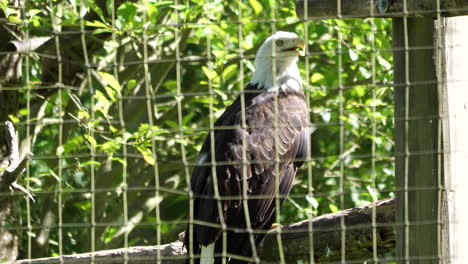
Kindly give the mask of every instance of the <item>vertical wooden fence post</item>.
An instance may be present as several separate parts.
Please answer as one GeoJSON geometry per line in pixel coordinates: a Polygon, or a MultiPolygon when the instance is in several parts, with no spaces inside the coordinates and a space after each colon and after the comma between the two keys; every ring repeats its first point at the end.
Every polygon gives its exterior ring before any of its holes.
{"type": "Polygon", "coordinates": [[[393,18],[394,77],[395,83],[394,95],[395,101],[395,151],[396,197],[396,219],[397,245],[396,252],[400,263],[436,263],[440,253],[442,234],[438,222],[441,211],[439,183],[443,176],[441,164],[441,135],[439,119],[439,101],[436,70],[434,59],[436,55],[434,20],[430,18],[423,18],[393,18]]]}

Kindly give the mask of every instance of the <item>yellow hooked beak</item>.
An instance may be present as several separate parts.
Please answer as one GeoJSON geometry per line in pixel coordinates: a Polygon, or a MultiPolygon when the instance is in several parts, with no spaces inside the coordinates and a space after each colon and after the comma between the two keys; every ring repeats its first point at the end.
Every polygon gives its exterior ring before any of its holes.
{"type": "Polygon", "coordinates": [[[299,38],[297,40],[296,48],[297,47],[296,51],[298,52],[298,55],[303,56],[305,56],[305,41],[303,39],[299,38]]]}
{"type": "Polygon", "coordinates": [[[291,47],[286,49],[280,50],[283,52],[287,52],[287,54],[291,54],[291,53],[295,55],[305,56],[305,42],[304,40],[300,38],[297,38],[293,40],[294,46],[291,47]]]}

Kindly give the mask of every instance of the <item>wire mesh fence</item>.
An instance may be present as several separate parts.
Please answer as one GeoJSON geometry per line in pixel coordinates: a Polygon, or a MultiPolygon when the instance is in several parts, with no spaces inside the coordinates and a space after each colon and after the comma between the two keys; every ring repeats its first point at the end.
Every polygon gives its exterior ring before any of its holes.
{"type": "MultiPolygon", "coordinates": [[[[178,240],[181,231],[190,234],[188,253],[183,252],[181,240],[176,246],[181,250],[169,255],[164,247],[154,248],[155,262],[196,263],[203,253],[198,249],[196,227],[207,226],[219,230],[215,253],[220,263],[233,263],[237,260],[259,263],[263,261],[282,263],[390,263],[426,260],[432,263],[444,261],[442,231],[445,221],[442,210],[444,184],[443,175],[442,116],[432,108],[422,112],[420,105],[438,105],[438,101],[421,102],[412,99],[420,94],[435,96],[427,87],[441,85],[441,77],[414,70],[413,57],[426,57],[434,72],[442,72],[442,57],[445,47],[443,42],[433,42],[433,31],[413,30],[412,6],[404,1],[398,18],[373,18],[383,11],[397,9],[400,3],[370,2],[366,18],[352,19],[346,3],[336,2],[334,15],[322,20],[298,19],[295,10],[296,1],[109,1],[52,1],[0,2],[0,35],[5,41],[0,46],[0,84],[2,121],[13,121],[19,135],[19,159],[27,158],[30,162],[16,183],[34,196],[34,203],[18,188],[2,185],[0,216],[4,250],[0,250],[0,259],[7,260],[60,256],[56,263],[67,263],[62,256],[137,246],[165,245],[178,240]],[[294,130],[281,120],[288,120],[288,111],[282,111],[280,98],[291,96],[291,91],[248,90],[248,86],[259,66],[255,61],[263,42],[278,31],[293,32],[305,42],[305,55],[297,61],[304,99],[308,133],[303,156],[285,160],[281,147],[285,140],[281,131],[294,130]],[[436,225],[438,245],[430,256],[413,255],[413,227],[436,225]],[[255,116],[248,113],[250,95],[273,94],[271,126],[253,127],[255,116]],[[429,202],[435,211],[433,217],[420,219],[411,214],[410,200],[427,191],[438,194],[429,202]],[[417,168],[411,166],[415,159],[432,161],[431,180],[422,185],[412,180],[417,168]],[[269,194],[256,191],[252,183],[266,174],[254,170],[263,163],[271,165],[272,178],[259,186],[270,185],[275,190],[269,194]],[[190,183],[196,169],[204,168],[205,185],[213,189],[208,197],[194,190],[190,183]],[[256,225],[254,203],[269,200],[268,210],[272,215],[264,226],[256,225]],[[285,164],[300,163],[291,175],[291,191],[281,192],[285,164]],[[239,175],[237,194],[230,194],[230,176],[219,175],[221,167],[239,175]],[[244,234],[236,243],[249,248],[246,255],[231,252],[233,236],[244,234]],[[273,223],[287,226],[307,219],[315,220],[283,228],[276,227],[260,246],[259,241],[273,223]],[[254,147],[271,143],[272,156],[255,156],[254,147]],[[240,121],[236,123],[217,123],[226,111],[234,111],[240,121]],[[214,221],[200,221],[199,211],[209,207],[214,221]],[[228,149],[218,150],[223,142],[238,143],[238,152],[228,149]],[[252,143],[249,135],[261,132],[267,136],[252,143]],[[428,131],[434,132],[435,144],[425,142],[428,131]],[[238,160],[213,158],[234,153],[238,160]],[[228,107],[237,102],[240,107],[237,112],[228,107]],[[403,242],[393,249],[402,231],[403,242]],[[400,196],[395,205],[392,200],[377,201],[400,196]],[[427,42],[418,42],[424,34],[429,37],[427,42]],[[241,224],[231,224],[239,216],[241,224]],[[237,142],[234,132],[242,134],[237,142]]],[[[442,14],[447,11],[438,2],[426,24],[442,38],[442,14]]],[[[281,50],[271,49],[271,66],[265,70],[275,83],[282,72],[281,50]]],[[[11,147],[4,140],[2,169],[11,165],[11,147]]],[[[307,17],[310,1],[299,1],[298,8],[307,17]]],[[[120,256],[123,263],[131,263],[130,252],[123,250],[120,256]]],[[[91,254],[87,263],[106,261],[91,254]]]]}

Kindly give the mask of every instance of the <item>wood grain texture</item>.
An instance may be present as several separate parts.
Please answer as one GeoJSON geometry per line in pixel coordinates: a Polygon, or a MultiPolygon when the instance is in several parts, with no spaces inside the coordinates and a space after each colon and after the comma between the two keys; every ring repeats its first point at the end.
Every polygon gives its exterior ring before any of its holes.
{"type": "Polygon", "coordinates": [[[468,50],[467,46],[468,40],[468,16],[462,17],[450,18],[444,18],[444,29],[441,36],[444,49],[443,51],[441,75],[442,79],[441,91],[443,124],[444,145],[444,172],[446,177],[445,186],[448,190],[448,219],[450,224],[448,225],[449,239],[444,245],[448,244],[450,255],[450,263],[468,263],[468,255],[466,251],[466,240],[468,236],[468,226],[464,223],[468,217],[468,207],[465,205],[468,200],[468,193],[465,189],[468,184],[468,178],[466,174],[468,161],[468,74],[468,50]]]}
{"type": "Polygon", "coordinates": [[[404,18],[394,18],[393,23],[394,77],[395,153],[396,199],[397,247],[397,256],[404,259],[409,259],[410,263],[437,263],[442,251],[438,244],[442,239],[443,232],[439,229],[438,219],[446,212],[442,209],[442,199],[443,191],[439,188],[444,179],[442,163],[442,143],[441,126],[439,115],[439,100],[435,59],[436,53],[434,20],[430,18],[408,18],[405,22],[404,18]]]}
{"type": "MultiPolygon", "coordinates": [[[[324,19],[344,17],[362,18],[375,17],[403,17],[405,13],[403,0],[341,0],[338,6],[338,1],[332,0],[305,0],[298,0],[296,3],[296,13],[299,18],[304,19],[324,19]]],[[[406,10],[406,15],[411,16],[426,16],[435,17],[438,10],[437,1],[429,0],[414,0],[412,1],[406,1],[407,5],[406,10]]],[[[464,0],[440,0],[440,12],[442,16],[456,16],[468,14],[468,1],[464,0]]]]}

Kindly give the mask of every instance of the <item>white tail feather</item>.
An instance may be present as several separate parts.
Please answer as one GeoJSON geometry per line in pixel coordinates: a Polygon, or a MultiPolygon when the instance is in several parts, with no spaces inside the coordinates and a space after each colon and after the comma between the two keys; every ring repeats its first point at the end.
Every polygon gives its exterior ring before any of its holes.
{"type": "Polygon", "coordinates": [[[200,264],[213,264],[214,262],[214,249],[215,243],[212,243],[206,247],[204,246],[201,247],[201,255],[200,264]]]}

